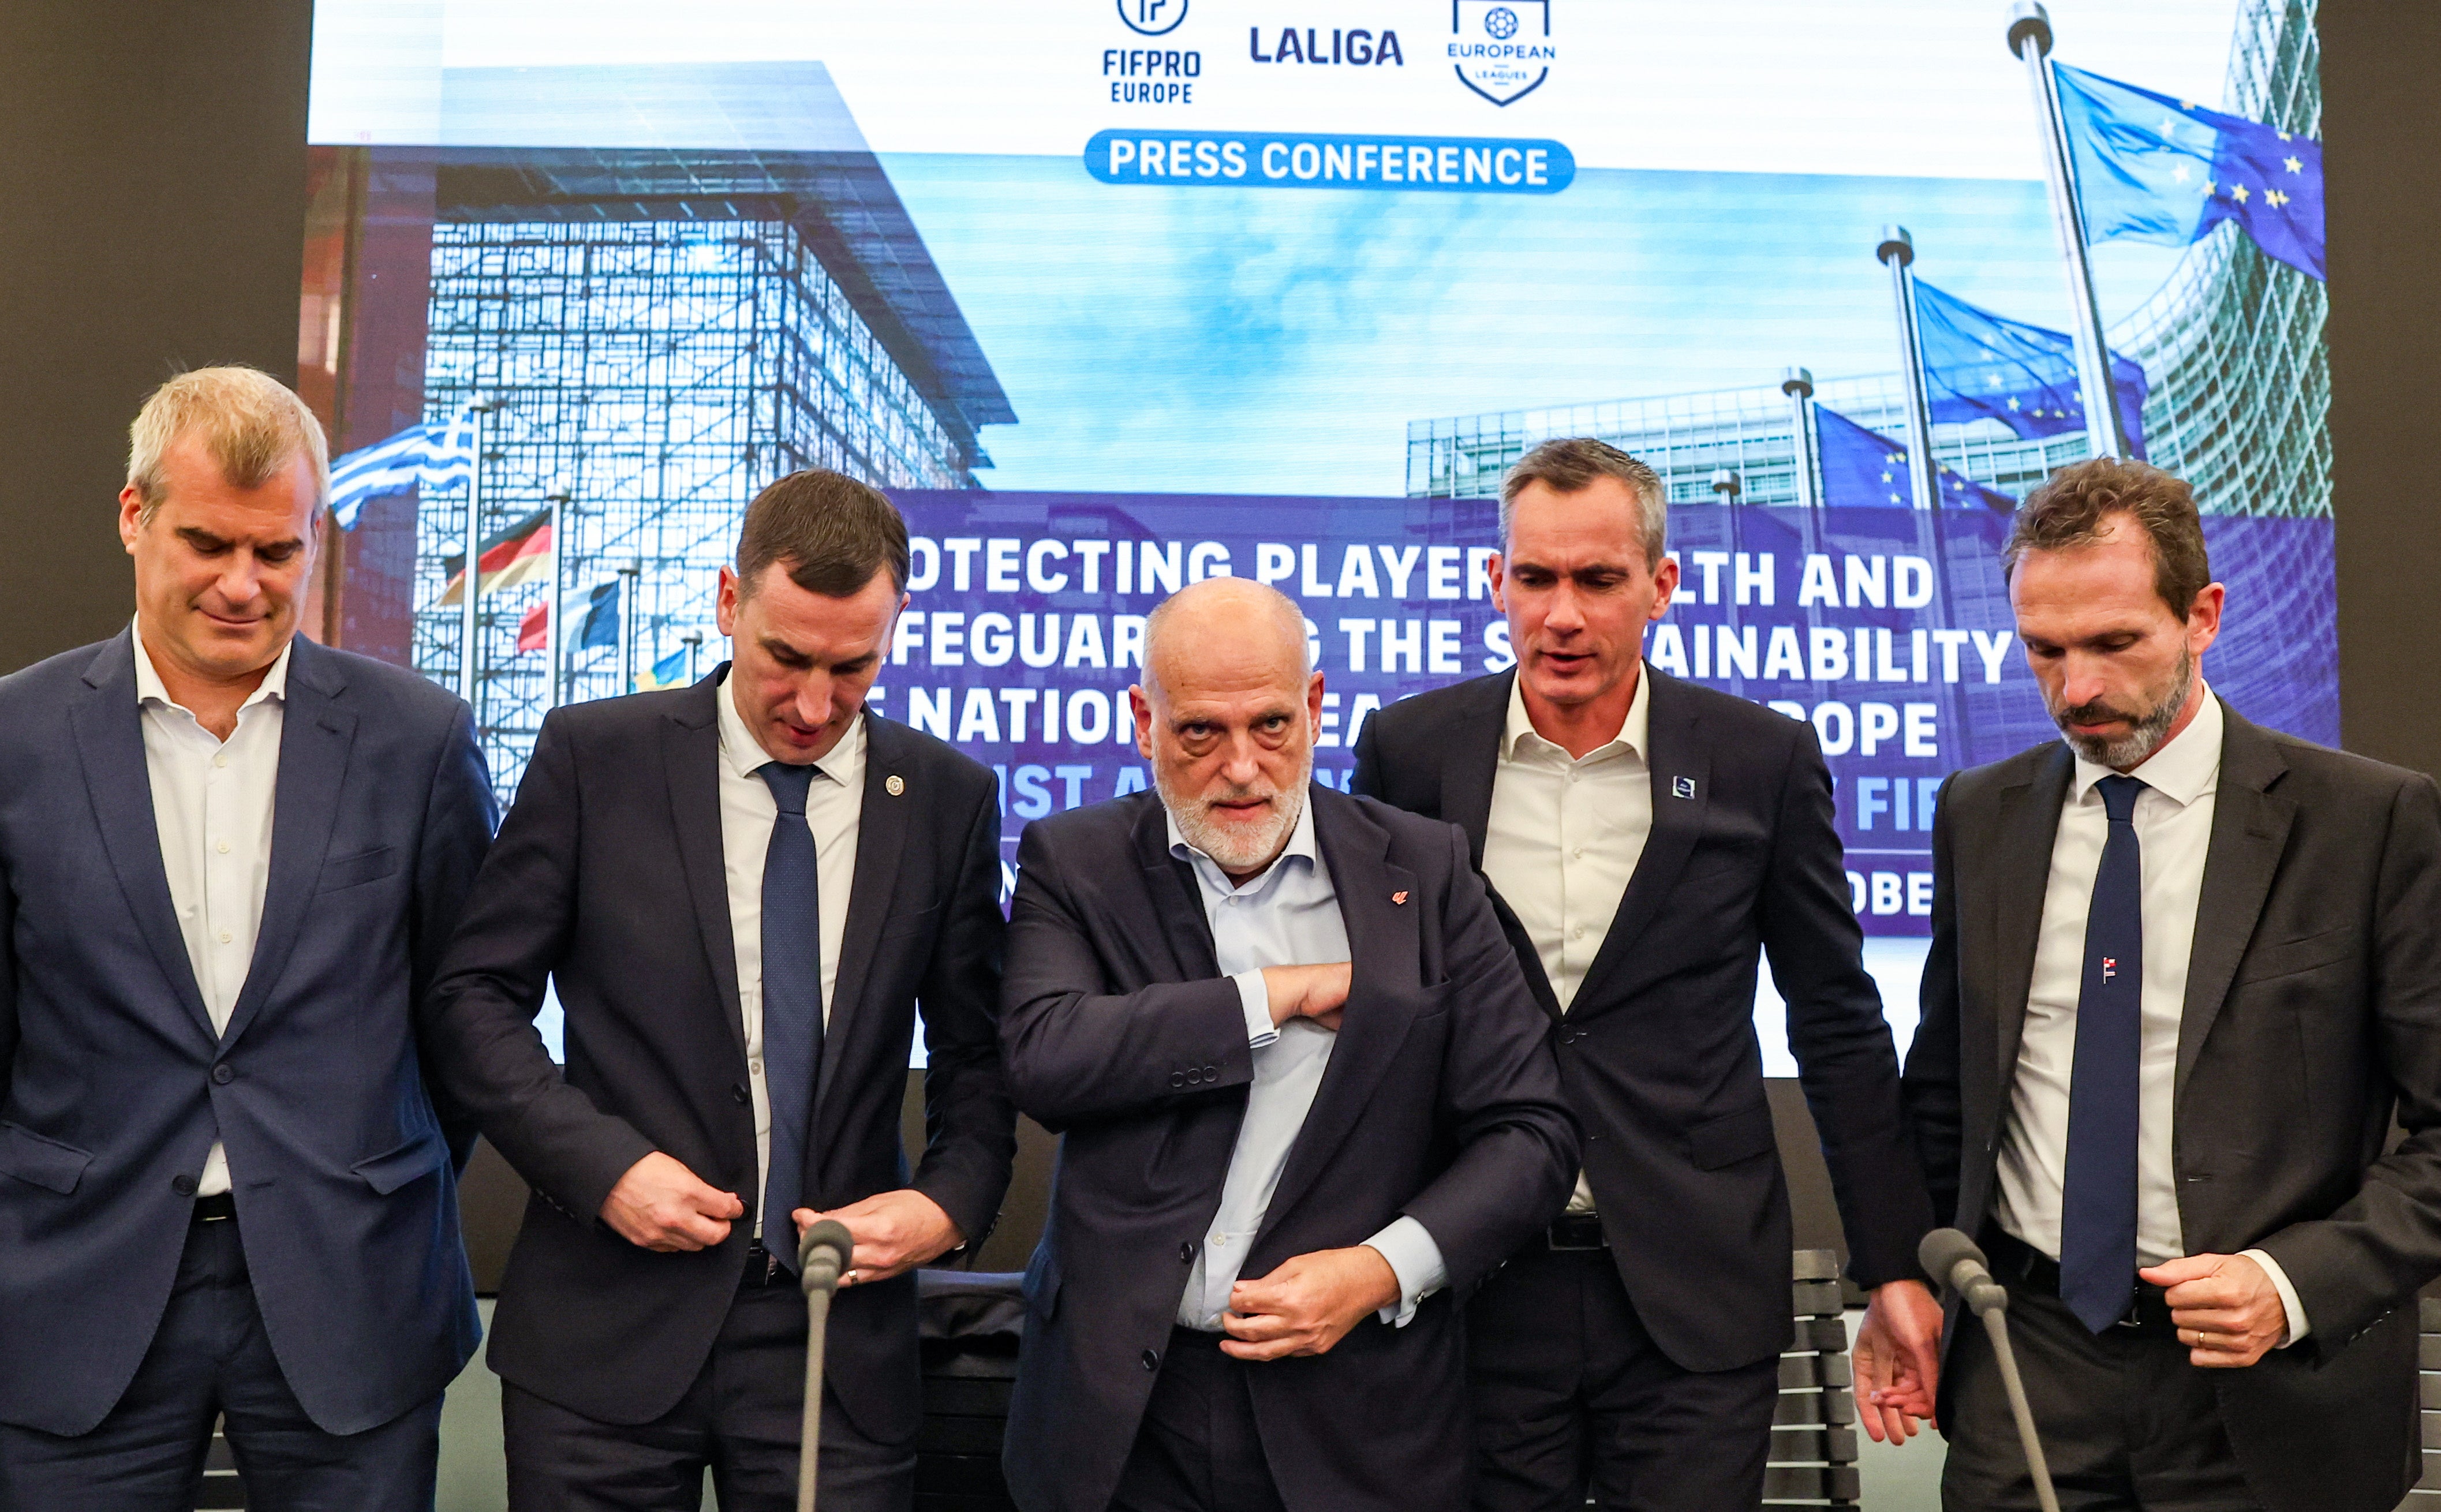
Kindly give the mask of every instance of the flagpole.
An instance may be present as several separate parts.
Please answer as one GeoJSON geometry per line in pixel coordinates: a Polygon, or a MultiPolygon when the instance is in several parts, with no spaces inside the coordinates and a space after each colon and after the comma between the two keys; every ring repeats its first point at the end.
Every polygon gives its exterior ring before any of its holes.
{"type": "Polygon", "coordinates": [[[493,405],[479,404],[472,405],[474,460],[467,483],[463,536],[463,565],[461,581],[461,598],[459,693],[473,714],[479,740],[481,718],[478,698],[479,603],[481,584],[480,558],[481,531],[482,463],[487,418],[493,405]]]}
{"type": "Polygon", "coordinates": [[[703,643],[704,638],[699,629],[691,630],[681,639],[686,651],[686,680],[690,685],[696,679],[696,655],[703,643]]]}
{"type": "Polygon", "coordinates": [[[546,652],[549,663],[546,710],[558,708],[562,700],[564,641],[561,623],[566,602],[563,588],[566,562],[565,530],[571,495],[562,492],[549,496],[551,565],[550,583],[546,590],[548,604],[546,612],[546,652]]]}
{"type": "Polygon", "coordinates": [[[1791,399],[1796,477],[1799,506],[1813,511],[1821,505],[1816,469],[1818,464],[1818,443],[1815,434],[1810,401],[1815,389],[1810,370],[1802,367],[1786,368],[1781,388],[1791,399]]]}
{"type": "Polygon", "coordinates": [[[1910,234],[1904,225],[1886,225],[1875,257],[1890,269],[1900,341],[1901,369],[1908,417],[1912,506],[1919,511],[1938,508],[1937,476],[1931,452],[1929,414],[1923,369],[1920,332],[1911,265],[1915,256],[1910,234]]]}
{"type": "Polygon", "coordinates": [[[618,581],[620,695],[635,692],[636,669],[637,620],[640,599],[641,563],[631,563],[617,569],[618,581]]]}
{"type": "Polygon", "coordinates": [[[2047,11],[2036,0],[2018,0],[2012,8],[2006,37],[2011,52],[2025,63],[2041,127],[2052,210],[2062,247],[2075,323],[2074,334],[2079,382],[2086,415],[2089,455],[2130,456],[2129,446],[2116,405],[2090,265],[2088,243],[2050,57],[2053,36],[2047,11]]]}

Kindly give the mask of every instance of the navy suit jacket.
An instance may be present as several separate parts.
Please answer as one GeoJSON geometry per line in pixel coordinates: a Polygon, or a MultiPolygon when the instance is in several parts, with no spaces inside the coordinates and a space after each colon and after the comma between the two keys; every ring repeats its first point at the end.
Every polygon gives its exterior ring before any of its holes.
{"type": "Polygon", "coordinates": [[[495,804],[464,705],[420,675],[297,639],[288,673],[269,873],[257,946],[226,1032],[215,1038],[175,917],[154,826],[129,632],[0,678],[0,1420],[62,1435],[91,1431],[121,1396],[152,1341],[186,1242],[195,1179],[216,1137],[226,1144],[244,1248],[268,1340],[300,1405],[322,1430],[345,1434],[385,1422],[445,1388],[480,1334],[461,1235],[452,1151],[418,1059],[418,1006],[493,830],[495,804]]]}
{"type": "MultiPolygon", "coordinates": [[[[1569,1102],[1587,1132],[1586,1169],[1614,1260],[1644,1326],[1673,1360],[1691,1370],[1718,1371],[1768,1360],[1787,1346],[1792,1223],[1752,1017],[1760,957],[1766,949],[1787,1009],[1788,1035],[1845,1222],[1850,1274],[1864,1287],[1919,1274],[1913,1255],[1932,1211],[1902,1118],[1898,1062],[1876,986],[1860,963],[1861,930],[1851,909],[1828,773],[1811,727],[1747,701],[1661,675],[1646,666],[1653,828],[1616,915],[1564,1018],[1532,941],[1503,904],[1502,918],[1554,1037],[1569,1102]]],[[[1405,698],[1368,719],[1357,741],[1356,790],[1461,825],[1479,866],[1514,671],[1405,698]]]]}
{"type": "MultiPolygon", "coordinates": [[[[1359,1245],[1401,1214],[1416,1217],[1438,1245],[1450,1280],[1401,1329],[1366,1317],[1328,1354],[1260,1363],[1247,1373],[1270,1467],[1290,1509],[1451,1509],[1462,1504],[1469,1435],[1461,1318],[1454,1303],[1561,1211],[1575,1177],[1578,1135],[1562,1099],[1546,1030],[1456,829],[1313,785],[1308,796],[1349,941],[1354,974],[1338,1043],[1240,1273],[1257,1279],[1295,1255],[1359,1245]]],[[[1103,1512],[1132,1446],[1201,1238],[1213,1221],[1248,1099],[1254,1067],[1238,986],[1222,976],[1194,874],[1168,852],[1164,807],[1148,792],[1039,819],[1024,831],[1001,1034],[1019,1107],[1063,1138],[1048,1228],[1025,1280],[1030,1311],[1004,1455],[1013,1494],[1031,1512],[1103,1512]]]]}
{"type": "MultiPolygon", "coordinates": [[[[551,713],[443,967],[435,1065],[533,1191],[503,1280],[487,1359],[504,1380],[599,1421],[642,1425],[668,1412],[696,1378],[739,1289],[751,1225],[733,1223],[726,1242],[699,1251],[662,1254],[635,1246],[599,1219],[602,1202],[635,1161],[659,1149],[753,1206],[757,1161],[723,853],[716,672],[693,686],[562,708],[551,713]],[[550,978],[566,1014],[566,1071],[552,1065],[533,1024],[550,978]]],[[[945,743],[868,711],[863,799],[855,869],[815,1096],[805,1189],[809,1205],[827,1210],[910,1185],[933,1199],[977,1246],[995,1223],[1015,1154],[1014,1118],[999,1065],[995,1029],[1004,920],[998,905],[1000,817],[994,775],[945,743]],[[929,1046],[924,1086],[929,1143],[911,1179],[900,1140],[917,999],[929,1046]]],[[[885,1443],[912,1439],[923,1415],[914,1274],[841,1291],[828,1322],[828,1380],[858,1427],[885,1443]]]]}

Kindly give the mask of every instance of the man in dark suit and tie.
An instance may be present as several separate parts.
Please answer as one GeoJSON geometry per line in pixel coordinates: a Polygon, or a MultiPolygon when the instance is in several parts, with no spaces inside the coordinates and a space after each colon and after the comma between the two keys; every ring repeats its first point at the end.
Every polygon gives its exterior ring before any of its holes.
{"type": "Polygon", "coordinates": [[[1356,790],[1463,827],[1557,1045],[1563,1083],[1586,1137],[1584,1168],[1566,1209],[1482,1289],[1469,1314],[1478,1465],[1475,1505],[1490,1512],[1582,1506],[1748,1512],[1761,1498],[1781,1353],[1790,1339],[1791,1222],[1752,1017],[1760,953],[1766,950],[1846,1227],[1851,1276],[1872,1292],[1875,1323],[1931,1370],[1941,1317],[1913,1260],[1931,1210],[1901,1127],[1897,1059],[1850,904],[1828,774],[1809,724],[1661,675],[1640,661],[1641,632],[1667,609],[1678,568],[1665,553],[1666,495],[1651,468],[1600,441],[1548,441],[1527,453],[1504,482],[1493,597],[1508,618],[1517,668],[1401,701],[1367,721],[1357,739],[1356,790]]]}
{"type": "MultiPolygon", "coordinates": [[[[1940,1215],[1980,1237],[2011,1298],[2015,1350],[2064,1508],[2386,1512],[2417,1476],[2417,1289],[2441,1270],[2441,805],[2430,779],[2251,726],[2204,686],[2198,662],[2220,630],[2223,604],[2188,486],[2151,466],[2100,458],[2055,473],[2020,508],[2005,555],[2020,642],[2065,741],[1958,775],[1944,786],[1935,824],[1934,933],[1907,1096],[1940,1215]]],[[[2037,1505],[1982,1330],[1954,1328],[1938,1391],[1947,1506],[1980,1511],[2037,1505]]],[[[1934,1405],[1921,1382],[1900,1383],[1916,1412],[1934,1405]]]]}
{"type": "Polygon", "coordinates": [[[451,1167],[471,1149],[472,1129],[443,1125],[418,1063],[417,1010],[490,837],[495,809],[466,707],[419,675],[319,646],[294,632],[328,486],[324,435],[304,403],[261,371],[224,368],[184,373],[152,395],[135,423],[118,529],[135,567],[137,610],[130,630],[0,679],[0,1508],[163,1512],[194,1507],[215,1420],[222,1419],[253,1506],[281,1512],[431,1508],[442,1395],[479,1337],[451,1167]]]}
{"type": "Polygon", "coordinates": [[[488,1359],[500,1377],[513,1508],[696,1508],[708,1467],[724,1512],[795,1505],[807,1318],[794,1270],[801,1226],[826,1215],[848,1225],[856,1250],[830,1320],[819,1472],[825,1509],[910,1507],[921,1393],[913,1268],[987,1233],[1014,1158],[1014,1124],[995,1042],[1001,941],[998,792],[993,775],[947,746],[863,709],[904,599],[909,549],[903,522],[885,497],[844,476],[814,469],[774,482],[746,511],[735,570],[723,569],[717,614],[735,657],[694,687],[565,708],[551,714],[445,964],[435,1044],[446,1082],[534,1190],[501,1287],[488,1359]],[[927,1038],[927,1147],[911,1179],[899,1137],[917,999],[927,1038]],[[565,1077],[533,1025],[549,981],[566,1012],[565,1077]]]}
{"type": "Polygon", "coordinates": [[[1134,712],[1156,790],[1035,821],[1022,840],[1002,1035],[1020,1107],[1064,1135],[1050,1222],[1026,1279],[1029,1317],[1005,1454],[1012,1492],[1028,1512],[1450,1510],[1462,1504],[1468,1432],[1458,1299],[1559,1208],[1578,1154],[1543,1026],[1456,831],[1310,783],[1323,677],[1307,667],[1303,617],[1275,589],[1215,577],[1172,597],[1151,616],[1134,712]]]}

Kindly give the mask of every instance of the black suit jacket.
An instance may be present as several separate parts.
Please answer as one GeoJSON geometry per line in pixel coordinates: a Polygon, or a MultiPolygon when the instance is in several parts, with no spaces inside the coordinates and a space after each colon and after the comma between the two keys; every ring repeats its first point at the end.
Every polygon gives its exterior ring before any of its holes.
{"type": "MultiPolygon", "coordinates": [[[[2214,1372],[2226,1428],[2255,1493],[2273,1512],[2377,1512],[2397,1504],[2417,1469],[2415,1290],[2441,1270],[2441,800],[2428,778],[2261,729],[2230,711],[2183,1008],[2176,1071],[2175,1154],[2182,1235],[2189,1253],[2266,1250],[2289,1276],[2308,1318],[2308,1338],[2245,1369],[2214,1372]],[[2394,1113],[2407,1137],[2384,1155],[2394,1113]]],[[[2074,767],[2069,749],[2053,742],[1944,783],[1935,823],[1935,937],[1923,981],[1924,1017],[1908,1061],[1907,1096],[1939,1211],[1971,1234],[1991,1213],[1998,1136],[2009,1106],[2057,824],[2074,767]]]]}
{"type": "MultiPolygon", "coordinates": [[[[723,860],[715,674],[692,687],[561,708],[547,716],[516,800],[474,889],[441,980],[438,1056],[445,1082],[534,1191],[504,1277],[487,1358],[503,1379],[601,1421],[641,1424],[668,1411],[696,1376],[738,1288],[750,1224],[709,1251],[663,1255],[634,1246],[598,1219],[603,1200],[630,1165],[658,1149],[754,1207],[757,1163],[723,860]],[[566,1014],[566,1072],[551,1063],[533,1024],[549,977],[566,1014]]],[[[908,1184],[932,1197],[976,1244],[992,1226],[1011,1171],[1015,1126],[995,1043],[1000,947],[997,783],[991,774],[944,744],[868,711],[863,802],[853,888],[815,1100],[806,1188],[814,1206],[832,1208],[908,1184]],[[918,998],[927,1036],[927,1148],[911,1182],[900,1144],[900,1117],[918,998]]],[[[859,1427],[886,1442],[912,1436],[921,1416],[913,1275],[842,1292],[830,1318],[829,1379],[859,1427]]]]}
{"type": "MultiPolygon", "coordinates": [[[[1349,937],[1354,980],[1338,1043],[1241,1273],[1251,1280],[1298,1254],[1361,1244],[1402,1213],[1418,1218],[1439,1247],[1451,1281],[1401,1330],[1365,1318],[1328,1355],[1257,1364],[1248,1373],[1270,1466],[1291,1509],[1449,1508],[1461,1503],[1468,1437],[1460,1322],[1453,1302],[1560,1210],[1576,1168],[1577,1137],[1560,1096],[1545,1030],[1455,830],[1313,785],[1314,828],[1349,937]]],[[[1131,1446],[1201,1240],[1215,1215],[1247,1100],[1253,1063],[1237,985],[1220,975],[1194,874],[1168,853],[1163,806],[1148,792],[1035,821],[1022,837],[1001,1031],[1019,1107],[1064,1137],[1047,1232],[1026,1277],[1030,1315],[1004,1455],[1013,1494],[1031,1512],[1102,1512],[1131,1446]]]]}
{"type": "MultiPolygon", "coordinates": [[[[1819,1132],[1851,1247],[1850,1274],[1865,1287],[1919,1273],[1912,1256],[1931,1212],[1902,1127],[1896,1055],[1875,984],[1863,968],[1826,769],[1810,724],[1656,673],[1647,665],[1654,827],[1612,925],[1564,1019],[1532,942],[1503,905],[1503,923],[1553,1030],[1568,1100],[1586,1134],[1585,1167],[1618,1271],[1644,1324],[1669,1357],[1689,1370],[1724,1370],[1776,1357],[1789,1338],[1792,1225],[1752,1018],[1760,953],[1768,949],[1803,1088],[1819,1132]]],[[[1459,823],[1479,867],[1514,671],[1404,699],[1369,718],[1358,739],[1355,787],[1402,807],[1459,823]]]]}

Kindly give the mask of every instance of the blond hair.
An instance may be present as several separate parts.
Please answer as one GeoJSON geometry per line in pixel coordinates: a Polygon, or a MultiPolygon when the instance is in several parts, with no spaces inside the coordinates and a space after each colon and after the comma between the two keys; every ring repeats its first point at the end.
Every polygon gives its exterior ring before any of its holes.
{"type": "Polygon", "coordinates": [[[258,489],[300,454],[307,459],[313,476],[317,508],[329,502],[328,445],[320,423],[301,399],[272,376],[247,366],[224,366],[190,370],[169,380],[148,398],[131,426],[127,483],[141,500],[140,520],[148,523],[166,495],[161,459],[181,437],[194,432],[234,488],[258,489]]]}

